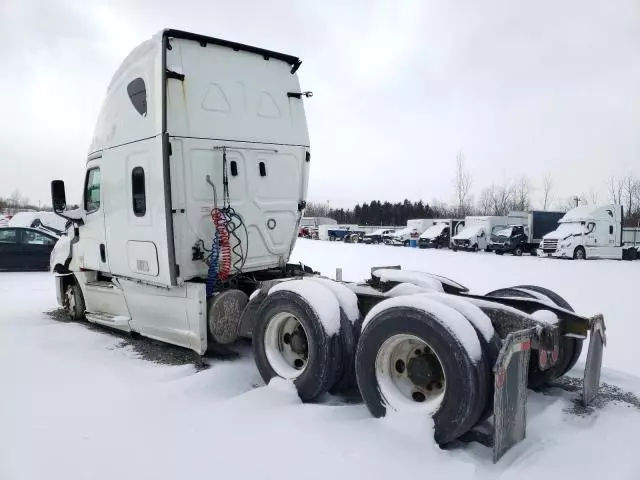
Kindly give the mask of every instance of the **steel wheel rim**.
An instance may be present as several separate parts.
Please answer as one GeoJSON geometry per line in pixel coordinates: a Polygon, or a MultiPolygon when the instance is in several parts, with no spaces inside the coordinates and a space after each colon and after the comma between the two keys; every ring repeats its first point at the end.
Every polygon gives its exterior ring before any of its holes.
{"type": "Polygon", "coordinates": [[[69,286],[65,291],[65,295],[66,301],[64,306],[66,311],[69,315],[73,315],[75,311],[76,303],[75,295],[73,287],[69,286]]]}
{"type": "Polygon", "coordinates": [[[309,354],[308,347],[301,353],[296,344],[302,339],[308,345],[308,335],[303,325],[296,316],[288,312],[281,312],[272,316],[267,325],[264,336],[265,353],[270,366],[278,377],[290,380],[298,378],[306,369],[309,362],[309,354]]]}
{"type": "Polygon", "coordinates": [[[375,361],[375,375],[379,390],[387,406],[398,412],[411,411],[419,411],[431,414],[435,414],[441,406],[446,390],[446,376],[440,359],[427,342],[414,335],[408,334],[396,334],[385,340],[378,350],[375,361]],[[414,382],[415,378],[410,378],[411,371],[424,363],[426,357],[428,359],[429,369],[434,374],[428,386],[414,382]],[[417,360],[419,364],[411,364],[417,360]]]}

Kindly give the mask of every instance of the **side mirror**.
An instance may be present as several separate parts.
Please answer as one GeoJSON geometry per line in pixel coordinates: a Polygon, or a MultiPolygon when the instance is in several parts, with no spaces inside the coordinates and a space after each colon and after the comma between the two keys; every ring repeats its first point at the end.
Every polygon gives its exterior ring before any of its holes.
{"type": "Polygon", "coordinates": [[[64,181],[60,180],[55,180],[51,182],[51,190],[52,204],[54,212],[59,213],[64,212],[67,206],[66,203],[66,197],[64,181]]]}

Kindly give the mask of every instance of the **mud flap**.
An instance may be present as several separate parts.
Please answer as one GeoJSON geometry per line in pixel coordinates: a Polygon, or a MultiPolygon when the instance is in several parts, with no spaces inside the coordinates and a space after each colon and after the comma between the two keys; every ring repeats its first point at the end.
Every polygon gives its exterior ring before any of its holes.
{"type": "Polygon", "coordinates": [[[591,319],[591,330],[583,382],[583,402],[585,406],[589,405],[597,395],[599,387],[604,346],[606,345],[606,340],[604,320],[602,315],[597,315],[591,319]]]}
{"type": "Polygon", "coordinates": [[[493,462],[495,463],[512,447],[525,438],[526,430],[526,410],[528,373],[531,349],[531,341],[535,333],[535,328],[532,328],[511,333],[507,336],[494,367],[494,385],[495,389],[494,400],[493,445],[493,462]]]}

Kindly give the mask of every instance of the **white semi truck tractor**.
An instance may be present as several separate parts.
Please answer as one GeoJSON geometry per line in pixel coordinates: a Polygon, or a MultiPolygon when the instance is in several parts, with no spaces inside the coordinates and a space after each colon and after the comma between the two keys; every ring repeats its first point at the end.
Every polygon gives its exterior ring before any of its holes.
{"type": "Polygon", "coordinates": [[[465,437],[492,418],[485,442],[493,446],[495,460],[525,436],[526,388],[544,384],[567,372],[577,360],[586,338],[589,346],[582,401],[588,405],[597,392],[604,340],[603,317],[577,315],[559,295],[537,286],[516,286],[477,296],[455,281],[435,275],[392,268],[372,268],[371,279],[358,283],[336,282],[303,265],[289,263],[304,209],[312,159],[303,104],[312,93],[301,90],[297,74],[301,61],[297,57],[215,38],[168,28],[133,50],[116,72],[110,83],[84,166],[83,200],[79,212],[67,212],[64,181],[52,181],[52,199],[55,211],[72,223],[51,256],[59,303],[73,320],[81,319],[181,346],[203,355],[218,344],[230,345],[241,338],[251,338],[256,366],[266,383],[276,376],[292,381],[302,401],[313,401],[325,392],[359,391],[370,412],[379,418],[389,411],[411,411],[433,416],[436,440],[442,445],[465,437]]]}

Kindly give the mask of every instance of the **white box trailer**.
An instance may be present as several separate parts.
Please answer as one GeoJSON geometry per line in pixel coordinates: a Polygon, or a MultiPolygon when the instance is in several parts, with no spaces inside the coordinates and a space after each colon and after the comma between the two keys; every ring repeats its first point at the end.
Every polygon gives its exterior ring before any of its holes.
{"type": "Polygon", "coordinates": [[[589,404],[597,393],[604,340],[604,321],[601,315],[586,317],[567,310],[556,295],[541,287],[523,286],[474,295],[457,282],[438,275],[376,267],[367,281],[352,283],[329,280],[305,265],[288,263],[305,206],[311,156],[303,102],[309,95],[301,90],[296,72],[302,63],[297,57],[189,32],[164,30],[134,50],[118,69],[108,89],[86,162],[82,209],[76,214],[67,211],[64,181],[51,182],[54,211],[74,224],[55,246],[51,259],[59,303],[71,319],[81,319],[181,346],[201,354],[218,344],[232,344],[241,338],[251,338],[255,364],[265,383],[277,376],[291,381],[302,401],[312,401],[327,392],[338,393],[358,388],[371,414],[379,418],[389,411],[411,411],[434,416],[434,438],[446,445],[470,431],[492,414],[494,419],[490,438],[496,462],[510,447],[524,438],[526,422],[526,387],[547,384],[573,367],[585,338],[590,340],[583,390],[584,404],[589,404]],[[554,313],[559,321],[550,323],[529,314],[543,308],[554,313]]]}
{"type": "Polygon", "coordinates": [[[577,259],[589,259],[594,258],[635,260],[638,256],[638,250],[634,245],[625,245],[623,235],[624,231],[623,227],[624,211],[622,205],[611,204],[597,207],[589,206],[578,207],[567,212],[559,221],[558,228],[544,236],[539,253],[551,257],[577,259]]]}
{"type": "MultiPolygon", "coordinates": [[[[484,250],[488,250],[488,245],[492,234],[499,230],[507,228],[510,221],[508,217],[504,216],[465,216],[464,228],[461,232],[454,236],[452,240],[452,250],[469,250],[473,251],[484,250]]],[[[517,221],[512,218],[511,221],[517,221]]]]}

